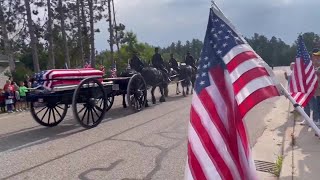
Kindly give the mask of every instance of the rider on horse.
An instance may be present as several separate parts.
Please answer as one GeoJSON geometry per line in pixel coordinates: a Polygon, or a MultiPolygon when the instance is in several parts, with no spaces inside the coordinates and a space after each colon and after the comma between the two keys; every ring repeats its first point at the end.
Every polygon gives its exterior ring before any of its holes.
{"type": "Polygon", "coordinates": [[[144,65],[140,58],[138,57],[138,53],[136,52],[134,52],[132,57],[130,61],[130,67],[134,70],[138,72],[139,72],[143,69],[144,65]]]}
{"type": "Polygon", "coordinates": [[[177,72],[178,74],[180,70],[177,60],[174,58],[173,52],[172,54],[171,52],[170,57],[171,57],[169,61],[170,68],[171,68],[177,72]]]}
{"type": "Polygon", "coordinates": [[[187,55],[185,61],[186,65],[189,65],[194,68],[195,72],[197,70],[196,63],[194,58],[191,54],[190,56],[190,52],[188,50],[187,55]]]}
{"type": "Polygon", "coordinates": [[[155,48],[155,53],[152,58],[152,66],[157,69],[163,72],[163,73],[165,79],[168,79],[169,83],[171,81],[169,77],[168,76],[168,72],[165,67],[164,61],[162,57],[159,53],[158,50],[159,52],[159,48],[155,48]]]}

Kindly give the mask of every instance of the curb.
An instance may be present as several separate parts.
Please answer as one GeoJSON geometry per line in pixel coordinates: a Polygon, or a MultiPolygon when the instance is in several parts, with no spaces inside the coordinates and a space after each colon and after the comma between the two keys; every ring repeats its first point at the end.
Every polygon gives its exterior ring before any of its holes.
{"type": "Polygon", "coordinates": [[[295,129],[295,125],[296,119],[297,117],[295,113],[291,114],[290,111],[294,110],[293,109],[291,105],[289,105],[288,118],[288,126],[285,131],[285,133],[283,139],[283,143],[282,150],[281,154],[283,158],[282,166],[280,174],[279,179],[293,179],[294,173],[293,157],[294,153],[295,129]]]}

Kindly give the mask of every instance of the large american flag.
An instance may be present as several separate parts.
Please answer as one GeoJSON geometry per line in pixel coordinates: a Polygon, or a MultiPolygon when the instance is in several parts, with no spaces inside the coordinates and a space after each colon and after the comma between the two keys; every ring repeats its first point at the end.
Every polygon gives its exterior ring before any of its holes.
{"type": "Polygon", "coordinates": [[[298,40],[298,45],[297,50],[296,61],[290,80],[290,86],[289,84],[290,92],[291,96],[295,99],[297,103],[304,107],[309,101],[314,94],[316,89],[318,86],[318,79],[313,65],[309,54],[303,41],[303,39],[301,35],[299,35],[298,40]]]}
{"type": "Polygon", "coordinates": [[[52,90],[52,88],[59,86],[73,85],[77,85],[78,84],[85,78],[95,77],[101,80],[103,73],[102,71],[91,68],[84,68],[82,69],[59,69],[45,70],[38,73],[35,73],[34,77],[37,83],[35,86],[39,86],[44,88],[48,90],[52,90]]]}
{"type": "Polygon", "coordinates": [[[219,179],[234,180],[247,180],[256,179],[256,171],[250,148],[245,126],[243,119],[247,112],[260,102],[268,98],[280,95],[269,69],[267,70],[264,62],[252,49],[240,35],[238,35],[232,25],[227,20],[220,11],[213,8],[211,9],[199,65],[195,88],[196,93],[193,95],[192,104],[190,112],[190,121],[188,133],[188,156],[185,179],[206,179],[215,180],[219,179]]]}

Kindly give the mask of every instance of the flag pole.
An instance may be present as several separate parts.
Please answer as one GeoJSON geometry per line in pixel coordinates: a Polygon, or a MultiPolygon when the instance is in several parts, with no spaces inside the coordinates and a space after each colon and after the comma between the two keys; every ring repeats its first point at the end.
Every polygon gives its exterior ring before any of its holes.
{"type": "Polygon", "coordinates": [[[316,125],[312,119],[308,116],[302,108],[293,98],[289,93],[283,86],[281,83],[281,90],[283,95],[292,103],[294,107],[304,119],[308,121],[308,123],[316,133],[320,138],[320,130],[316,125]]]}
{"type": "MultiPolygon", "coordinates": [[[[320,137],[320,129],[316,126],[314,122],[305,112],[302,108],[293,98],[289,93],[285,87],[281,84],[275,76],[275,75],[271,67],[256,53],[256,54],[259,58],[260,59],[259,64],[264,66],[270,75],[277,86],[278,91],[283,95],[291,102],[294,107],[304,119],[308,121],[309,124],[319,137],[320,137]]],[[[247,42],[243,37],[236,29],[233,25],[223,13],[213,0],[211,1],[212,5],[211,6],[213,10],[214,10],[218,13],[217,15],[225,21],[233,30],[238,36],[242,38],[243,41],[247,43],[247,42]]]]}

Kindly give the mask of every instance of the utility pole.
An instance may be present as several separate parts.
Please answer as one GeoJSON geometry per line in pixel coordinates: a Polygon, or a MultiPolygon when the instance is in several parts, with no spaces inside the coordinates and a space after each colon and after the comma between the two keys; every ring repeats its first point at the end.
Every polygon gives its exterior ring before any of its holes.
{"type": "Polygon", "coordinates": [[[108,2],[108,16],[109,26],[110,38],[109,42],[110,40],[110,48],[111,60],[113,64],[115,63],[114,60],[114,53],[113,46],[114,42],[113,31],[112,16],[111,9],[112,8],[111,5],[111,0],[107,0],[108,2]]]}
{"type": "MultiPolygon", "coordinates": [[[[116,18],[115,9],[114,0],[112,0],[113,14],[113,19],[114,27],[118,28],[117,25],[116,18]]],[[[115,33],[116,39],[115,37],[116,40],[116,44],[118,53],[120,56],[119,42],[117,38],[118,38],[118,29],[116,29],[115,33]]],[[[118,58],[120,58],[119,56],[118,58]]]]}

